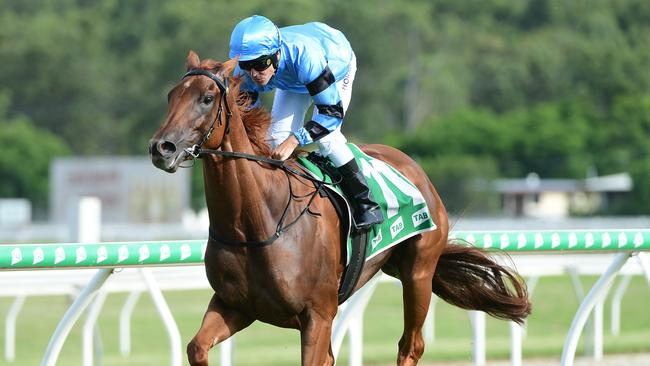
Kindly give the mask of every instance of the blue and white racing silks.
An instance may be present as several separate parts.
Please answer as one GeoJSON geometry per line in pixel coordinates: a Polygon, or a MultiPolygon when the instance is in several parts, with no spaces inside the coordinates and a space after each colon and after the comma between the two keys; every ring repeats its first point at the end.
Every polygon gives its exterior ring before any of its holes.
{"type": "MultiPolygon", "coordinates": [[[[281,39],[280,58],[276,73],[265,86],[261,86],[254,82],[249,75],[237,66],[235,70],[235,75],[243,75],[243,81],[240,88],[240,92],[262,93],[270,91],[276,88],[296,93],[308,93],[312,96],[315,107],[317,111],[312,120],[299,130],[294,132],[301,146],[313,142],[333,131],[341,125],[344,116],[344,112],[339,93],[336,87],[336,82],[344,78],[347,73],[354,54],[349,42],[341,32],[322,23],[314,22],[305,24],[280,28],[281,39]]],[[[258,106],[260,101],[259,97],[253,106],[258,106]]]]}

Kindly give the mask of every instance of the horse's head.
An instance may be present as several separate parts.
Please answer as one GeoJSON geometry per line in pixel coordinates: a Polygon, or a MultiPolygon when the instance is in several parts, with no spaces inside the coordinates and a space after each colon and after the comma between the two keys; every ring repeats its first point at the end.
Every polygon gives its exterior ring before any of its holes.
{"type": "Polygon", "coordinates": [[[192,158],[198,148],[219,148],[229,128],[230,107],[228,95],[227,79],[236,64],[236,60],[230,60],[223,63],[212,60],[200,61],[198,55],[191,50],[187,59],[187,72],[182,79],[168,94],[168,101],[169,107],[165,120],[149,142],[149,151],[153,164],[157,167],[170,173],[175,172],[181,163],[192,158]]]}

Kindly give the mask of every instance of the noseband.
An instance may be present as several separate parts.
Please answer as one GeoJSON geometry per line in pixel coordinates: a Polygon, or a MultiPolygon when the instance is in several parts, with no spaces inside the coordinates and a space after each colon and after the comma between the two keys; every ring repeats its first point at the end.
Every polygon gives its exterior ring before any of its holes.
{"type": "Polygon", "coordinates": [[[215,82],[220,91],[220,95],[219,104],[216,116],[211,126],[204,135],[200,143],[194,145],[186,150],[190,154],[197,159],[203,144],[207,141],[214,129],[217,121],[219,121],[219,126],[222,123],[221,116],[223,105],[225,105],[226,113],[226,123],[223,137],[219,146],[217,149],[219,149],[223,143],[226,135],[230,132],[230,120],[232,115],[227,96],[229,89],[227,84],[227,80],[222,80],[215,75],[215,74],[203,69],[191,69],[180,79],[182,80],[191,76],[206,76],[215,82]]]}

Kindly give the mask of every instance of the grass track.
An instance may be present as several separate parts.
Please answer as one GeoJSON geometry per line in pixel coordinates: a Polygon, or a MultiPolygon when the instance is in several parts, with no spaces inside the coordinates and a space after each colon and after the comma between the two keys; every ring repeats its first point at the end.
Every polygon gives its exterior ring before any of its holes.
{"type": "MultiPolygon", "coordinates": [[[[169,345],[167,335],[148,296],[144,294],[137,305],[132,323],[132,355],[127,359],[119,355],[118,330],[118,315],[126,295],[110,295],[100,317],[100,329],[104,350],[104,366],[144,366],[169,364],[169,345]]],[[[568,277],[543,277],[533,293],[534,313],[529,319],[527,335],[523,348],[524,357],[550,357],[559,359],[563,342],[578,304],[568,277]]],[[[364,363],[368,365],[391,364],[396,356],[397,344],[402,328],[401,291],[395,284],[381,284],[370,302],[364,321],[364,363]]],[[[50,336],[69,304],[69,299],[62,297],[32,297],[27,300],[18,319],[17,348],[16,362],[9,364],[1,357],[0,365],[39,366],[50,336]]],[[[625,295],[622,307],[621,336],[615,337],[609,333],[609,300],[605,309],[605,353],[650,352],[650,290],[642,277],[638,276],[633,279],[625,295]]],[[[297,331],[275,328],[265,324],[256,323],[236,336],[235,365],[299,365],[299,336],[297,331]]],[[[439,301],[436,310],[436,342],[427,346],[423,361],[471,360],[471,328],[466,312],[439,301]]],[[[177,291],[164,293],[180,329],[184,345],[197,329],[210,296],[209,291],[177,291]]],[[[488,359],[507,358],[509,354],[509,328],[506,322],[488,318],[487,327],[488,359]]],[[[65,344],[58,365],[81,365],[81,338],[82,318],[65,344]]],[[[0,297],[0,312],[5,315],[12,300],[0,297]]],[[[347,361],[347,347],[345,343],[338,364],[345,365],[347,361]]],[[[584,277],[583,282],[586,288],[595,282],[596,277],[584,277]]],[[[211,361],[218,365],[218,350],[211,352],[211,361]]],[[[0,336],[1,343],[4,347],[4,331],[0,336]]]]}

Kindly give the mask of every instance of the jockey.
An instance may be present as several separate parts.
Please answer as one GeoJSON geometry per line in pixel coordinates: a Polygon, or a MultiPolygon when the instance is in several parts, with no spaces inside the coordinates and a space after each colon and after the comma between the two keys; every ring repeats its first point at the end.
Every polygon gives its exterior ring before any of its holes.
{"type": "Polygon", "coordinates": [[[250,96],[255,107],[260,105],[260,94],[276,89],[272,110],[272,122],[268,132],[269,141],[273,149],[272,158],[286,160],[298,145],[317,144],[320,154],[330,159],[344,179],[341,186],[346,195],[352,202],[355,226],[361,230],[384,221],[377,203],[372,199],[367,182],[346,142],[341,130],[344,115],[350,102],[352,87],[356,70],[356,58],[347,39],[341,32],[322,23],[315,22],[278,29],[268,18],[256,15],[240,21],[232,31],[229,58],[239,57],[235,74],[244,77],[239,91],[250,96]],[[307,110],[313,101],[314,106],[311,120],[305,124],[304,119],[307,110]]]}

